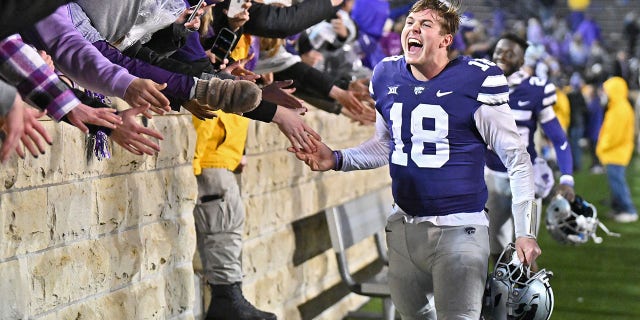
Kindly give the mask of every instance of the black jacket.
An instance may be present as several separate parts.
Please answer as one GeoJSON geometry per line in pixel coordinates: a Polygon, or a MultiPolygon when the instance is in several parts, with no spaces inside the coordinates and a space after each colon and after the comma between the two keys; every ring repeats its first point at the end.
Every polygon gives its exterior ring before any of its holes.
{"type": "Polygon", "coordinates": [[[24,29],[33,25],[40,20],[48,16],[60,6],[72,1],[70,0],[34,0],[30,1],[18,0],[2,0],[0,3],[0,39],[3,39],[13,34],[18,33],[24,29]]]}
{"type": "MultiPolygon", "coordinates": [[[[333,7],[330,0],[308,0],[289,7],[280,7],[254,2],[249,10],[249,20],[241,29],[237,31],[238,36],[245,33],[262,37],[275,38],[284,38],[299,33],[316,24],[335,15],[335,13],[339,10],[339,6],[333,7]]],[[[229,0],[226,0],[222,3],[217,5],[213,8],[214,20],[213,29],[216,34],[224,27],[228,27],[228,21],[222,10],[228,6],[229,0]]],[[[211,43],[204,46],[209,48],[213,43],[213,39],[211,39],[211,43]]]]}

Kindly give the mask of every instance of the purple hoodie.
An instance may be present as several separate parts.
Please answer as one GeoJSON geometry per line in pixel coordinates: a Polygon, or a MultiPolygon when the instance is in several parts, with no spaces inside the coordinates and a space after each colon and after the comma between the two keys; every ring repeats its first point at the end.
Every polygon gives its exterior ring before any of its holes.
{"type": "Polygon", "coordinates": [[[75,81],[81,86],[89,90],[99,92],[109,96],[115,96],[123,98],[128,87],[136,77],[132,75],[124,68],[110,62],[90,43],[76,30],[72,22],[67,6],[61,6],[52,14],[35,25],[35,32],[24,33],[24,40],[48,52],[56,63],[57,68],[75,81]]]}

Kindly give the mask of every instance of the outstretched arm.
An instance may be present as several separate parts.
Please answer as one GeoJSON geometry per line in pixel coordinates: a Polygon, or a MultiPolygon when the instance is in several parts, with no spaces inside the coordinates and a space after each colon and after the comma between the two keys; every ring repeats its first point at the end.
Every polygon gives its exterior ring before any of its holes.
{"type": "Polygon", "coordinates": [[[571,152],[571,148],[567,140],[566,135],[561,126],[555,114],[551,119],[551,120],[541,123],[542,128],[553,144],[556,154],[558,165],[562,174],[558,187],[557,192],[571,202],[575,199],[574,180],[572,175],[573,171],[573,161],[571,152]]]}
{"type": "Polygon", "coordinates": [[[277,7],[254,2],[249,11],[251,18],[244,26],[244,31],[250,34],[264,37],[283,38],[296,34],[305,30],[305,29],[333,16],[337,10],[337,6],[342,3],[342,0],[316,0],[312,1],[305,1],[289,7],[277,7]]]}
{"type": "MultiPolygon", "coordinates": [[[[27,41],[50,53],[60,71],[71,78],[84,88],[110,96],[116,96],[124,99],[133,107],[150,105],[153,111],[160,112],[170,110],[167,98],[160,91],[165,87],[149,80],[137,78],[128,72],[125,68],[112,63],[75,28],[69,12],[73,7],[77,15],[85,13],[74,3],[59,8],[51,15],[35,25],[34,29],[25,34],[27,41]]],[[[102,39],[98,32],[87,21],[89,29],[94,33],[87,33],[87,36],[93,36],[95,42],[102,39]]],[[[83,26],[87,26],[86,22],[83,26]]]]}
{"type": "Polygon", "coordinates": [[[46,109],[49,115],[58,121],[66,116],[70,122],[84,132],[88,131],[86,124],[92,124],[101,125],[112,128],[121,123],[120,117],[114,114],[114,110],[95,110],[81,103],[70,89],[58,77],[45,62],[36,50],[24,43],[19,35],[14,35],[0,41],[0,72],[8,82],[17,87],[23,97],[29,100],[41,109],[46,109]]]}

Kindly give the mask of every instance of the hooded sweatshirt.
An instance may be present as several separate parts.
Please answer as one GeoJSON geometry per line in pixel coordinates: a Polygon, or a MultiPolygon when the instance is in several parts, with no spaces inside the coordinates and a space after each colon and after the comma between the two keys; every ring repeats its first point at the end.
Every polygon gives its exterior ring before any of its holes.
{"type": "Polygon", "coordinates": [[[616,165],[627,166],[631,159],[634,147],[634,139],[635,117],[634,112],[628,98],[628,87],[626,81],[620,77],[614,77],[604,82],[603,88],[608,98],[607,110],[605,114],[596,149],[596,154],[603,165],[616,165]]]}
{"type": "Polygon", "coordinates": [[[94,26],[107,41],[113,43],[123,38],[131,29],[135,23],[140,8],[144,0],[105,0],[101,1],[89,0],[80,0],[75,1],[80,5],[91,20],[94,26]]]}

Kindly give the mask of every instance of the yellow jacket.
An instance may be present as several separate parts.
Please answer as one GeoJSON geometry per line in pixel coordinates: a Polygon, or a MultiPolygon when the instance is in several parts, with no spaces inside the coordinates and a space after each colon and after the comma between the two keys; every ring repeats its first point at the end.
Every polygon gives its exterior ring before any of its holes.
{"type": "Polygon", "coordinates": [[[230,53],[230,57],[234,59],[236,61],[247,58],[248,56],[252,40],[251,35],[246,34],[242,34],[236,45],[236,46],[232,52],[230,53]]]}
{"type": "Polygon", "coordinates": [[[556,92],[557,98],[556,104],[552,107],[565,133],[567,133],[570,122],[570,105],[569,100],[565,91],[561,88],[557,88],[556,92]]]}
{"type": "Polygon", "coordinates": [[[203,168],[224,168],[232,171],[236,169],[242,158],[246,141],[249,119],[240,116],[235,114],[231,114],[218,111],[218,117],[211,119],[201,120],[193,116],[193,121],[197,136],[193,165],[195,175],[199,175],[203,168]]]}
{"type": "MultiPolygon", "coordinates": [[[[232,171],[236,169],[242,158],[244,151],[249,121],[250,120],[239,115],[226,113],[218,110],[216,118],[204,120],[193,117],[193,121],[197,136],[193,165],[195,175],[201,174],[202,168],[224,168],[232,171]]],[[[230,55],[236,60],[242,59],[247,56],[251,42],[251,37],[243,35],[234,50],[230,55]]]]}
{"type": "Polygon", "coordinates": [[[606,111],[596,147],[596,154],[602,163],[606,165],[609,164],[627,166],[631,159],[634,147],[634,139],[635,117],[634,112],[628,98],[628,87],[626,81],[619,77],[613,77],[604,82],[603,88],[609,99],[606,111]]]}

